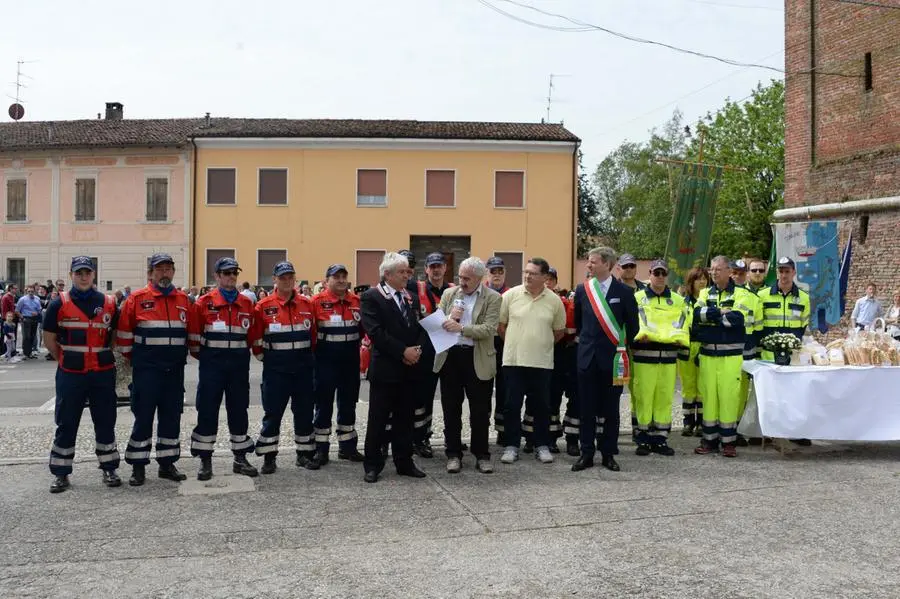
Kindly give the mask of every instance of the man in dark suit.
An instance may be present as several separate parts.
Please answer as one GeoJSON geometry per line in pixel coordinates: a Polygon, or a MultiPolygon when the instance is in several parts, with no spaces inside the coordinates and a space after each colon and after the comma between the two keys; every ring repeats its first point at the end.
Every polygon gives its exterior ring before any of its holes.
{"type": "Polygon", "coordinates": [[[616,260],[616,253],[612,248],[600,247],[589,251],[588,268],[591,278],[577,286],[574,300],[576,334],[579,340],[577,360],[578,393],[581,403],[579,435],[581,456],[571,469],[575,472],[594,466],[596,422],[598,417],[602,425],[600,448],[603,466],[612,471],[621,470],[613,456],[619,452],[617,446],[620,418],[619,403],[623,388],[623,377],[628,375],[626,347],[631,345],[639,327],[638,312],[633,290],[614,278],[611,273],[616,260]]]}
{"type": "Polygon", "coordinates": [[[409,276],[407,258],[397,253],[386,253],[379,269],[382,281],[361,296],[362,324],[372,343],[372,356],[367,377],[370,383],[369,409],[365,442],[364,481],[375,483],[386,462],[381,447],[388,435],[385,426],[389,421],[393,424],[390,433],[393,458],[398,474],[418,478],[424,477],[425,473],[418,469],[413,461],[413,425],[416,391],[421,380],[435,359],[426,333],[418,323],[419,316],[406,286],[409,276]]]}

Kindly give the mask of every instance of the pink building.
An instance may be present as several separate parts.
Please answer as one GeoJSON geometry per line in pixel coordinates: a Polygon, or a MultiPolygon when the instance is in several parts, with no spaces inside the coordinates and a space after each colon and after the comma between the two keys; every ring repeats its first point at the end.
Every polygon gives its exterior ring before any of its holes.
{"type": "Polygon", "coordinates": [[[190,269],[192,153],[188,134],[173,133],[171,127],[157,127],[164,134],[155,135],[154,124],[166,121],[141,121],[139,127],[122,120],[122,104],[107,103],[106,120],[121,120],[121,129],[98,120],[0,124],[0,277],[21,283],[66,278],[72,255],[88,255],[97,259],[98,289],[106,291],[129,285],[134,289],[146,284],[146,259],[156,251],[169,252],[176,261],[176,285],[190,284],[183,277],[190,269]]]}

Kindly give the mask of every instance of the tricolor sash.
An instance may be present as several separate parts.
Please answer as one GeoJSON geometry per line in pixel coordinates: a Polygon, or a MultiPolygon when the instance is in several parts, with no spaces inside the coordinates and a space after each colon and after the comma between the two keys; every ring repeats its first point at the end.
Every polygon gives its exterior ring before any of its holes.
{"type": "Polygon", "coordinates": [[[625,335],[622,327],[618,324],[602,290],[601,285],[597,278],[593,277],[586,286],[587,295],[594,313],[607,337],[616,348],[616,354],[613,361],[613,386],[622,386],[630,380],[630,364],[625,343],[625,335]]]}

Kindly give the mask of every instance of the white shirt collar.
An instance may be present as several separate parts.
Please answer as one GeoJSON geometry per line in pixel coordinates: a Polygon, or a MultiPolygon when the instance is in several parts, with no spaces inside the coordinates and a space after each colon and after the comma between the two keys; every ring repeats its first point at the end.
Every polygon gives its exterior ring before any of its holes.
{"type": "Polygon", "coordinates": [[[393,289],[386,281],[382,283],[384,288],[386,289],[391,296],[395,296],[397,290],[393,289]]]}

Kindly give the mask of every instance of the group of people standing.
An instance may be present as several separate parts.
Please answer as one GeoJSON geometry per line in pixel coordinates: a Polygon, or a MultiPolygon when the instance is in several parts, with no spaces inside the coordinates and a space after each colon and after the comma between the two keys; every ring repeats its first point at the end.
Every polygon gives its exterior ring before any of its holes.
{"type": "Polygon", "coordinates": [[[448,473],[461,472],[465,451],[472,452],[477,472],[492,473],[489,431],[495,385],[494,422],[505,465],[519,460],[521,437],[540,462],[551,463],[564,433],[575,472],[592,467],[598,450],[604,467],[618,472],[619,401],[625,384],[630,386],[637,455],[675,453],[667,444],[677,371],[683,380],[686,432],[701,431],[700,455],[719,451],[734,458],[742,399],[741,360],[756,356],[759,335],[776,330],[802,335],[808,321],[809,297],[793,283],[794,263],[786,257],[778,262],[779,283],[753,290],[745,284],[747,265],[716,256],[709,267],[688,274],[684,296],[668,288],[666,261],[652,261],[648,285],[636,280],[634,257],[595,247],[588,255],[588,278],[571,293],[557,293],[555,272],[545,260],[535,257],[525,265],[523,285],[507,288],[503,260],[468,258],[459,265],[457,286],[446,281],[445,255],[435,252],[426,257],[426,281],[414,281],[415,257],[408,250],[386,253],[379,269],[380,283],[359,295],[349,292],[348,269],[338,263],[327,268],[324,290],[310,298],[299,292],[293,264],[281,261],[273,269],[273,292],[255,304],[236,287],[240,268],[232,257],[215,263],[216,287],[193,301],[173,285],[174,259],[158,253],[148,261],[148,286],[129,295],[120,306],[93,288],[94,269],[88,256],[71,259],[72,289],[47,306],[43,339],[58,363],[56,431],[51,452],[52,493],[68,489],[80,416],[87,401],[95,424],[95,449],[106,486],[119,486],[119,455],[115,441],[115,347],[133,366],[132,410],[135,419],[124,457],[132,467],[131,486],[144,485],[157,420],[155,452],[160,478],[179,481],[187,478],[175,465],[180,456],[180,418],[183,410],[184,368],[188,354],[199,360],[198,421],[191,435],[190,454],[200,458],[199,480],[210,480],[221,403],[224,396],[235,473],[255,477],[259,472],[246,457],[251,452],[263,457],[262,474],[276,472],[281,423],[288,404],[292,406],[297,466],[314,470],[328,463],[336,394],[338,458],[362,463],[365,482],[377,482],[390,454],[399,475],[424,478],[412,457],[433,458],[430,437],[435,390],[440,383],[448,473]],[[371,352],[369,411],[364,453],[358,452],[354,413],[359,391],[360,344],[364,336],[371,352]],[[263,423],[255,441],[248,435],[249,356],[262,360],[263,423]],[[437,356],[419,320],[441,309],[445,331],[457,334],[457,343],[437,356]],[[472,448],[462,442],[462,405],[468,398],[472,448]],[[559,418],[563,393],[569,398],[563,422],[559,418]],[[611,274],[617,263],[622,269],[621,281],[611,274]]]}

